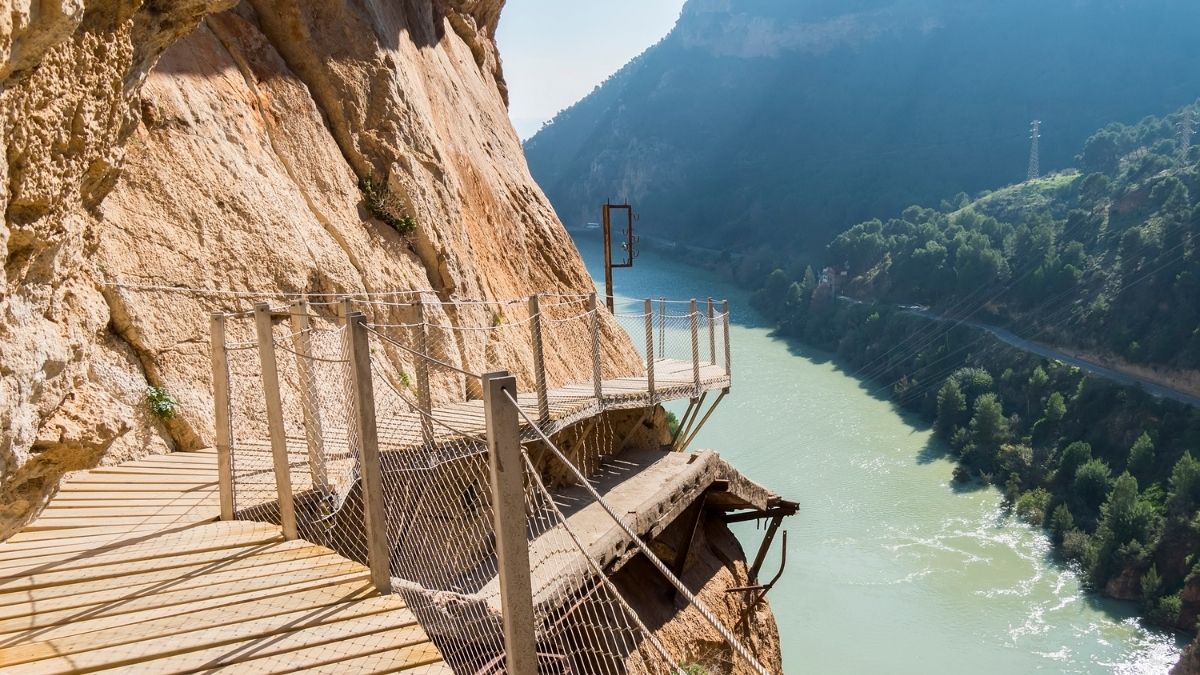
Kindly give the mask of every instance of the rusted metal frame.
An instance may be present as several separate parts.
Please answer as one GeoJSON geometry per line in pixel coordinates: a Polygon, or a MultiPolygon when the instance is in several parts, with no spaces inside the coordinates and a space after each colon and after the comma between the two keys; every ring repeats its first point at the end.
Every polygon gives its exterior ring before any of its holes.
{"type": "Polygon", "coordinates": [[[777,515],[772,518],[752,565],[749,569],[748,575],[749,579],[753,582],[758,580],[758,575],[765,560],[765,558],[781,524],[784,516],[777,515]]]}
{"type": "Polygon", "coordinates": [[[712,403],[705,414],[679,447],[679,451],[686,451],[687,447],[691,444],[709,418],[730,390],[724,388],[712,403]]]}
{"type": "Polygon", "coordinates": [[[764,511],[757,510],[726,515],[723,522],[730,523],[734,523],[745,522],[755,520],[761,520],[765,518],[784,517],[794,515],[798,510],[794,504],[790,503],[784,506],[778,506],[770,508],[764,511]]]}
{"type": "Polygon", "coordinates": [[[751,613],[757,605],[761,603],[769,592],[779,580],[785,571],[787,560],[787,531],[783,531],[780,567],[776,574],[766,583],[726,589],[726,593],[745,592],[754,594],[753,600],[749,601],[738,622],[736,629],[740,630],[743,625],[747,624],[751,613]]]}
{"type": "Polygon", "coordinates": [[[679,430],[672,440],[672,446],[677,448],[680,439],[687,438],[690,434],[692,425],[696,419],[707,397],[708,392],[704,392],[697,398],[689,399],[689,404],[688,408],[685,412],[684,418],[680,420],[679,430]]]}

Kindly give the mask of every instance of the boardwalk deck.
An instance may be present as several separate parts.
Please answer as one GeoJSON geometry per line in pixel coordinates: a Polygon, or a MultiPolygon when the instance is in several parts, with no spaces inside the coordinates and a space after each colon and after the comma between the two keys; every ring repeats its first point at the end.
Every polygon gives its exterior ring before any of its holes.
{"type": "Polygon", "coordinates": [[[379,596],[365,567],[305,541],[283,542],[277,526],[250,522],[214,522],[219,512],[215,452],[163,454],[84,473],[70,479],[40,518],[0,546],[0,669],[6,674],[123,671],[178,673],[203,671],[277,673],[300,671],[448,673],[439,653],[398,596],[379,596]]]}
{"type": "MultiPolygon", "coordinates": [[[[0,669],[6,674],[136,670],[157,673],[213,672],[449,672],[440,654],[399,595],[379,596],[365,567],[306,541],[283,541],[277,525],[242,521],[218,522],[219,504],[215,451],[153,456],[72,477],[40,517],[0,546],[0,669]]],[[[610,463],[600,480],[605,494],[622,510],[638,514],[635,525],[639,535],[651,536],[714,481],[711,457],[653,452],[610,463]]],[[[601,399],[595,398],[593,385],[573,385],[549,391],[548,433],[609,409],[628,408],[730,386],[726,369],[706,364],[699,367],[699,383],[691,363],[664,360],[655,364],[655,393],[651,395],[646,377],[605,380],[601,399]]],[[[586,548],[603,565],[628,549],[627,536],[581,495],[564,494],[573,531],[587,532],[586,548]]],[[[273,487],[269,443],[264,439],[234,446],[237,489],[261,485],[266,496],[273,487]]],[[[439,438],[485,433],[482,402],[472,401],[435,409],[439,438]]],[[[380,417],[381,450],[394,453],[422,442],[420,421],[414,414],[380,417]]],[[[293,468],[307,462],[304,439],[288,439],[293,468]]],[[[532,420],[538,416],[535,393],[522,394],[520,406],[532,420]]],[[[338,443],[338,430],[326,429],[326,445],[338,443]]],[[[294,490],[311,488],[302,471],[294,490]]]]}

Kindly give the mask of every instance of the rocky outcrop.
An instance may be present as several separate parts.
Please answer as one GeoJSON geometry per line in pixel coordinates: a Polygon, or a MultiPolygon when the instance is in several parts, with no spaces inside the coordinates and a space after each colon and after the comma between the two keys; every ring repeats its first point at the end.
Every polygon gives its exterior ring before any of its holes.
{"type": "MultiPolygon", "coordinates": [[[[497,0],[440,0],[436,2],[249,0],[226,12],[232,1],[39,3],[40,10],[3,12],[10,25],[1,42],[6,162],[0,164],[6,258],[0,320],[0,539],[25,522],[52,493],[62,473],[160,450],[199,447],[211,441],[207,314],[249,305],[252,294],[427,289],[439,297],[510,298],[537,292],[587,292],[593,287],[573,245],[526,168],[518,139],[507,119],[503,78],[493,37],[502,3],[497,0]],[[147,414],[143,394],[147,384],[164,387],[180,401],[180,415],[164,425],[147,414]],[[166,286],[244,291],[244,297],[145,288],[166,286]],[[388,214],[368,205],[361,187],[367,184],[387,198],[388,214]],[[400,216],[416,227],[404,235],[389,223],[400,216]]],[[[548,355],[551,378],[562,382],[589,367],[568,339],[548,355]]],[[[605,325],[606,368],[629,367],[636,357],[614,325],[605,325]]],[[[522,346],[464,342],[453,347],[460,358],[481,360],[522,346]]],[[[487,308],[463,308],[433,319],[468,325],[490,325],[487,308]]]]}
{"type": "Polygon", "coordinates": [[[104,455],[151,451],[171,443],[162,429],[150,424],[134,404],[144,380],[134,352],[107,328],[111,319],[92,272],[99,205],[116,183],[124,156],[124,143],[138,125],[138,95],[145,77],[163,50],[196,26],[204,15],[230,7],[234,0],[194,0],[168,3],[106,0],[47,0],[40,2],[5,2],[0,11],[0,130],[6,157],[0,164],[0,247],[4,256],[4,276],[0,280],[0,539],[30,516],[55,488],[59,474],[96,464],[104,455]]]}

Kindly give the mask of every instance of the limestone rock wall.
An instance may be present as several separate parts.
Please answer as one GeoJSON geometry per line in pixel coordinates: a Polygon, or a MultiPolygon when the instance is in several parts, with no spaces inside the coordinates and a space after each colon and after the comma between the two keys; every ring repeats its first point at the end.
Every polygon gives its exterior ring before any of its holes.
{"type": "MultiPolygon", "coordinates": [[[[160,450],[197,448],[211,442],[208,314],[247,307],[253,298],[130,287],[174,286],[262,293],[339,292],[427,289],[438,297],[511,298],[536,292],[585,293],[593,288],[577,252],[528,170],[506,112],[506,91],[493,38],[502,0],[247,0],[232,8],[233,0],[77,0],[0,6],[0,97],[6,161],[0,163],[5,268],[0,300],[0,540],[21,526],[53,492],[62,473],[160,450]],[[368,210],[359,184],[363,177],[387,189],[398,209],[415,221],[415,232],[403,236],[368,210]],[[180,400],[180,415],[165,425],[149,416],[143,403],[146,384],[163,386],[180,400]]],[[[591,373],[585,336],[567,335],[547,355],[553,382],[591,373]]],[[[474,339],[469,334],[447,348],[463,363],[527,358],[524,344],[474,339]]],[[[614,323],[605,324],[605,366],[612,371],[636,367],[636,355],[614,323]]],[[[467,307],[438,312],[433,320],[459,325],[489,325],[492,309],[467,307]]],[[[377,307],[369,311],[406,321],[407,309],[377,307]]]]}

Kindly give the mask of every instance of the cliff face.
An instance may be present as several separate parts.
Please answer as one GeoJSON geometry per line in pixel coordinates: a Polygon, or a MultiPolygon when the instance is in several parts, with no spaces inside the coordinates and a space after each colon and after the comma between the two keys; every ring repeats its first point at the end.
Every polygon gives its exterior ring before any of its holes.
{"type": "MultiPolygon", "coordinates": [[[[0,163],[5,258],[0,327],[0,540],[16,529],[52,494],[62,473],[155,451],[201,447],[211,441],[207,314],[247,306],[250,298],[136,288],[170,286],[278,293],[430,289],[442,297],[511,298],[538,292],[588,292],[593,287],[573,245],[528,171],[506,113],[506,92],[493,37],[502,1],[439,0],[435,2],[248,0],[227,12],[232,0],[138,3],[109,0],[0,12],[13,26],[0,25],[6,162],[0,163]],[[180,415],[165,426],[147,415],[143,401],[146,384],[163,386],[180,400],[180,415]],[[360,184],[365,177],[376,193],[388,193],[388,216],[412,219],[416,229],[404,236],[366,206],[360,184]]],[[[562,380],[591,365],[564,343],[549,364],[552,378],[562,380]]],[[[613,326],[606,326],[607,367],[627,366],[636,357],[613,326]]],[[[485,308],[467,308],[433,320],[488,326],[485,308]]],[[[514,345],[457,345],[464,361],[484,349],[520,349],[514,345]]]]}
{"type": "MultiPolygon", "coordinates": [[[[537,292],[584,293],[593,289],[581,259],[528,169],[506,112],[506,91],[493,38],[503,0],[243,0],[145,0],[48,1],[0,6],[0,133],[6,152],[0,170],[5,275],[0,286],[0,541],[18,529],[51,497],[64,473],[165,450],[199,448],[212,442],[208,315],[291,293],[351,293],[417,288],[442,298],[516,298],[537,292]],[[179,416],[164,424],[149,415],[144,394],[148,385],[163,387],[179,400],[179,416]],[[385,197],[371,205],[366,192],[385,197]]],[[[591,377],[588,336],[563,334],[546,354],[550,385],[591,377]]],[[[523,343],[475,341],[469,332],[448,348],[465,367],[530,360],[523,343]]],[[[713,535],[736,560],[705,570],[694,586],[723,603],[741,556],[722,524],[713,535]]],[[[609,373],[637,368],[638,356],[614,322],[604,323],[602,364],[609,373]]],[[[492,307],[431,308],[433,322],[472,326],[492,325],[492,307]]],[[[684,645],[695,616],[671,623],[672,610],[658,606],[664,637],[684,645]]],[[[374,316],[411,322],[411,308],[373,306],[374,316]]],[[[754,620],[769,648],[778,656],[775,630],[754,620]]]]}

